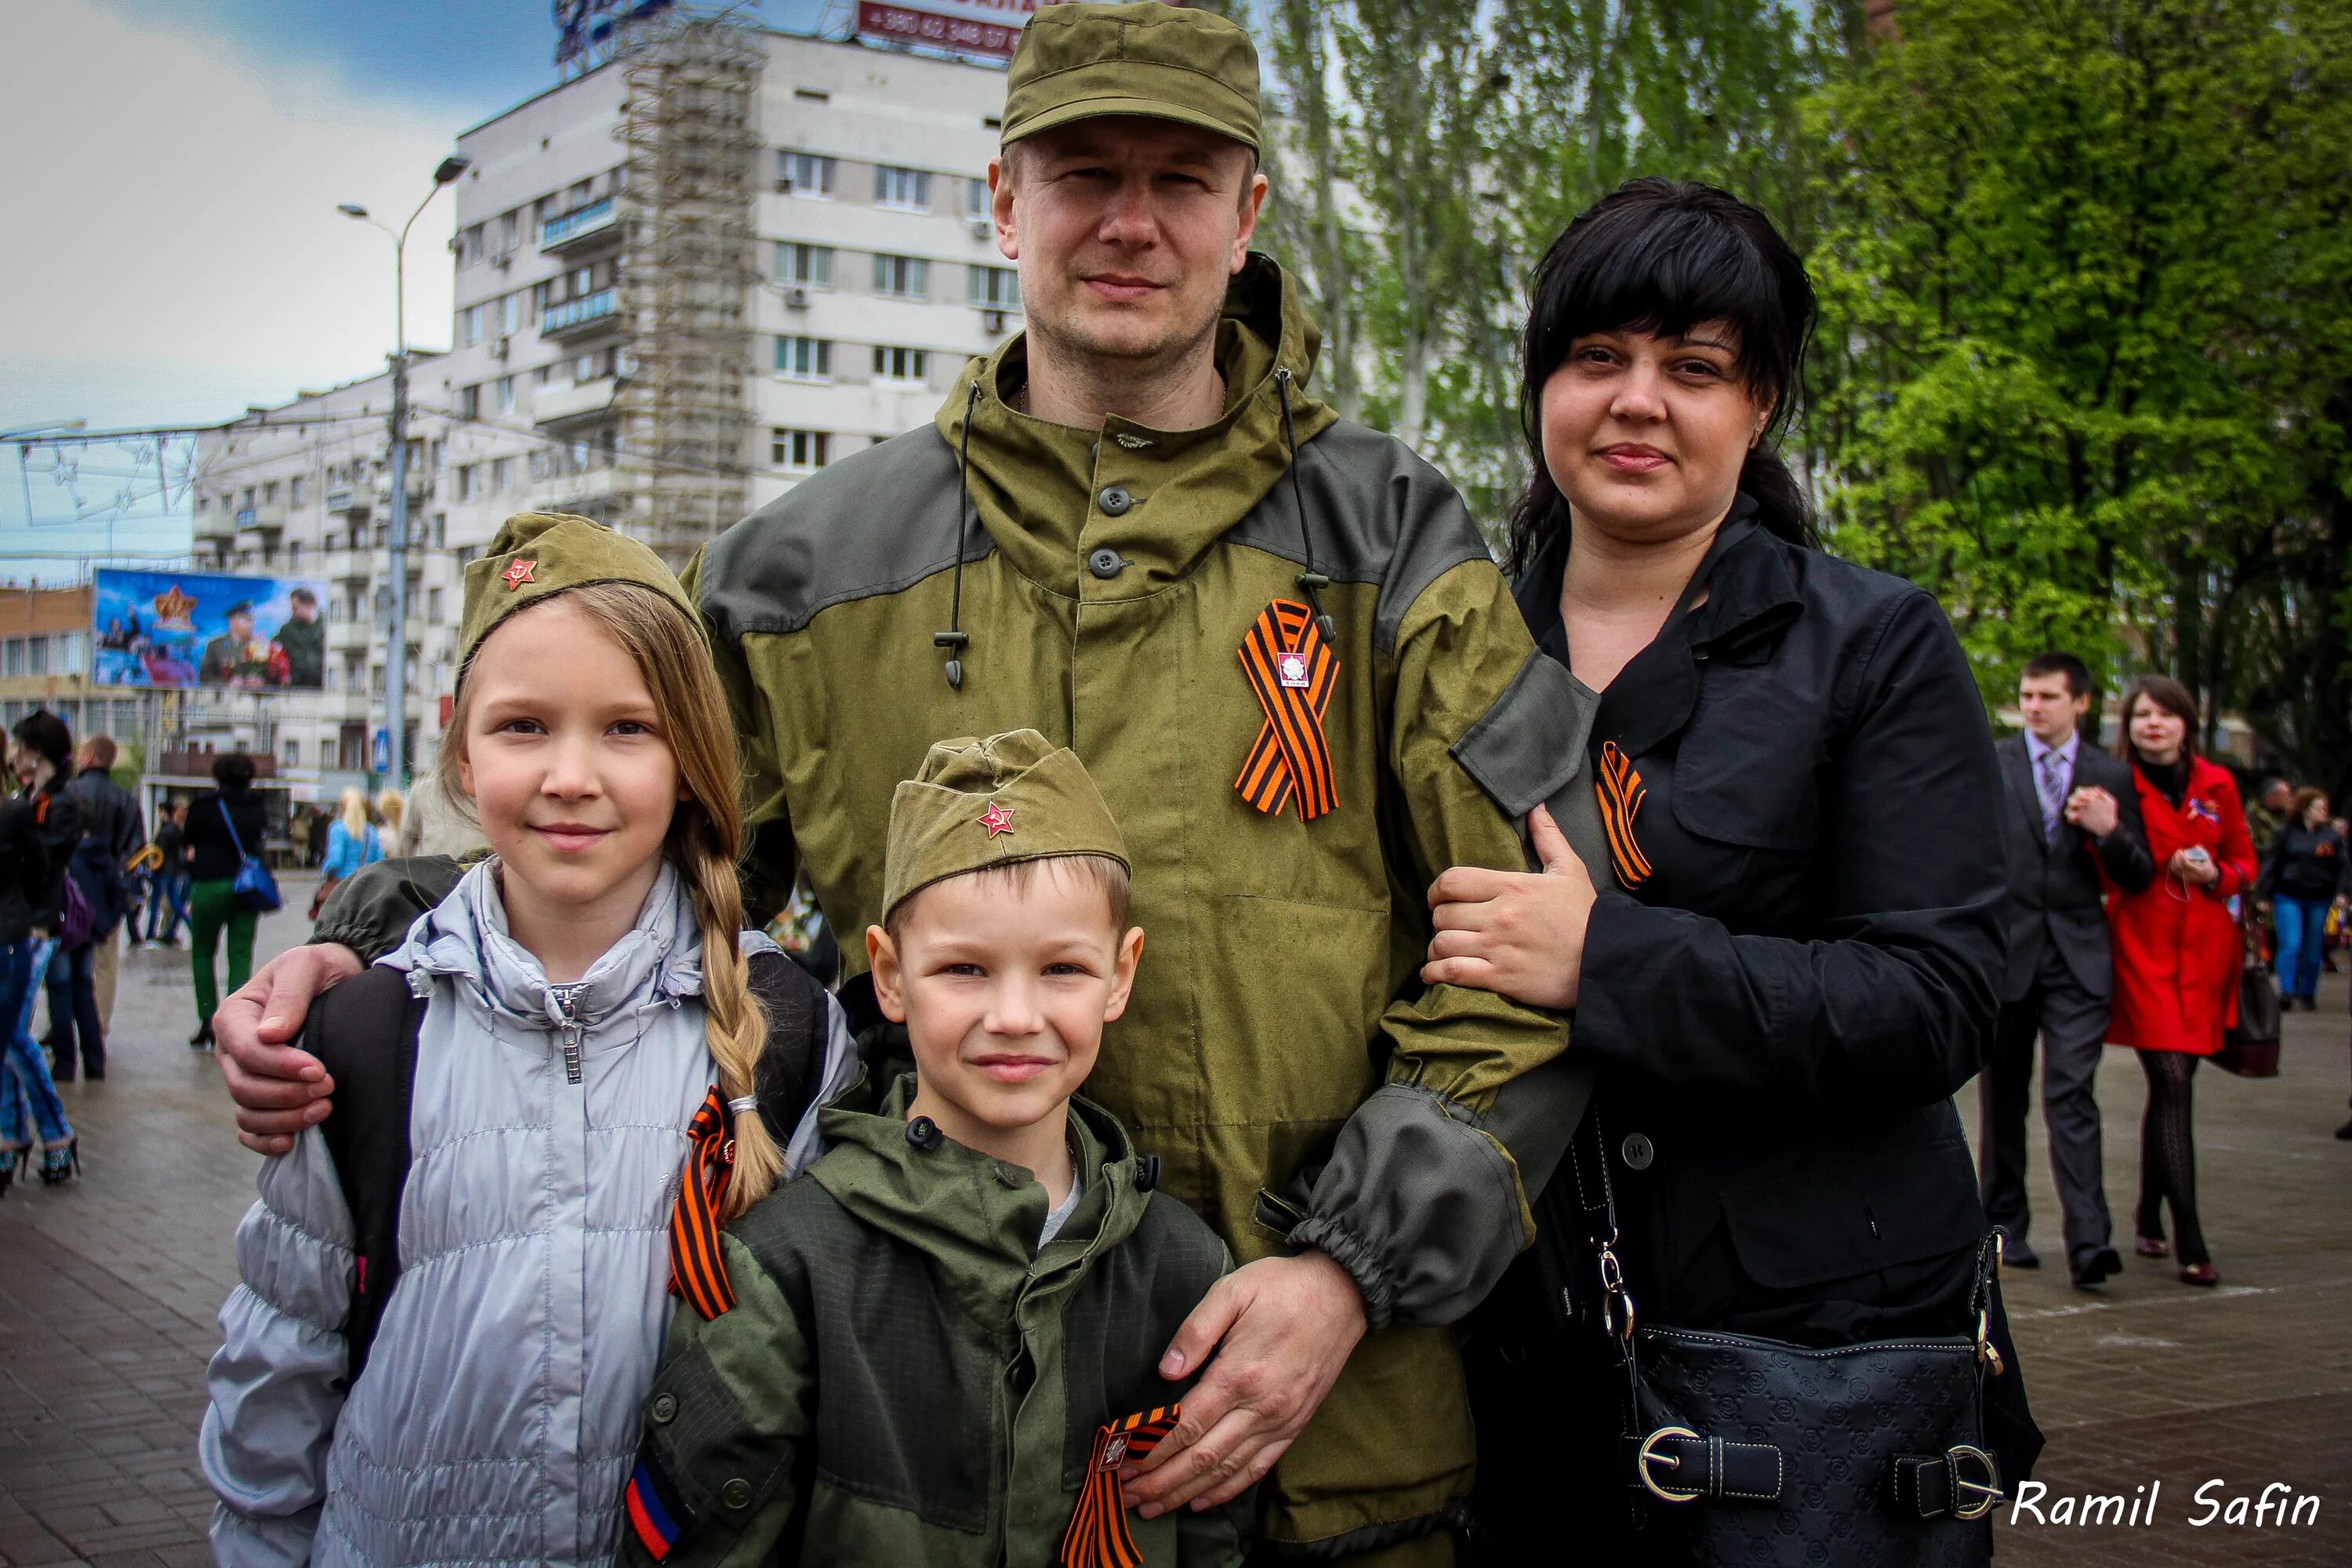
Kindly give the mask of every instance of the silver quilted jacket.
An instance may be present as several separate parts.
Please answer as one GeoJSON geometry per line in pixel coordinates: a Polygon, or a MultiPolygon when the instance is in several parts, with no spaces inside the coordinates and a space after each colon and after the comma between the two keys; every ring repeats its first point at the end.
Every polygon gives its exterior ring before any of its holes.
{"type": "MultiPolygon", "coordinates": [[[[412,1162],[398,1224],[402,1272],[357,1384],[346,1389],[342,1323],[353,1291],[353,1228],[329,1155],[314,1129],[288,1155],[268,1161],[236,1241],[243,1282],[223,1308],[199,1458],[220,1500],[211,1533],[216,1561],[226,1564],[604,1563],[614,1554],[644,1397],[656,1369],[669,1316],[667,1230],[691,1120],[712,1080],[700,1006],[699,936],[679,879],[666,867],[635,929],[573,985],[555,986],[508,933],[492,861],[475,868],[384,963],[405,971],[428,1005],[419,1040],[411,1124],[412,1162]]],[[[830,1058],[847,1067],[847,1037],[833,1007],[830,1058]]]]}

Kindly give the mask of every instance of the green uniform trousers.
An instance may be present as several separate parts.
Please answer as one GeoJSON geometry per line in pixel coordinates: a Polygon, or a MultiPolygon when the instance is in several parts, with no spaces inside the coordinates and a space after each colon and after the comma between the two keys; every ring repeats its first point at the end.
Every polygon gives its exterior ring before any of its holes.
{"type": "Polygon", "coordinates": [[[250,976],[258,912],[236,896],[232,879],[196,880],[191,886],[193,947],[191,961],[200,1023],[208,1023],[218,1005],[220,994],[215,966],[216,946],[225,927],[227,934],[227,983],[230,993],[241,988],[250,976]]]}

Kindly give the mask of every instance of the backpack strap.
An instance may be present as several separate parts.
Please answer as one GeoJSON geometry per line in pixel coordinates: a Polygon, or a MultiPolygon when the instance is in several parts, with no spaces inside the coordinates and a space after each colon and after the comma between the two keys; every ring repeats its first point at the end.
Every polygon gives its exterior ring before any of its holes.
{"type": "Polygon", "coordinates": [[[357,1382],[399,1273],[398,1232],[402,1196],[411,1160],[410,1118],[418,1038],[427,1003],[411,993],[404,973],[373,966],[324,994],[311,1010],[300,1044],[333,1076],[333,1110],[318,1127],[331,1155],[354,1231],[355,1279],[350,1310],[341,1330],[349,1350],[348,1382],[357,1382]]]}
{"type": "Polygon", "coordinates": [[[762,1121],[779,1148],[788,1146],[822,1079],[828,996],[820,985],[780,950],[751,953],[746,963],[748,987],[766,1017],[768,1039],[753,1077],[762,1121]]]}

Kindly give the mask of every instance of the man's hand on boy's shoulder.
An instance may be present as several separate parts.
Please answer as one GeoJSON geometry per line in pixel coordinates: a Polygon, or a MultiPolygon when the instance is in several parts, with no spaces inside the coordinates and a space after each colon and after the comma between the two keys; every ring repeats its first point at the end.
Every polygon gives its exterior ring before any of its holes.
{"type": "Polygon", "coordinates": [[[337,943],[313,943],[289,950],[272,959],[223,1003],[214,1016],[215,1053],[236,1110],[239,1141],[265,1155],[284,1154],[292,1149],[296,1135],[327,1116],[333,1082],[315,1058],[295,1047],[312,1003],[328,989],[362,971],[359,955],[337,943]]]}
{"type": "Polygon", "coordinates": [[[1289,1258],[1260,1259],[1220,1279],[1182,1325],[1160,1367],[1163,1376],[1178,1380],[1200,1369],[1199,1382],[1182,1397],[1182,1414],[1172,1434],[1129,1473],[1127,1497],[1149,1519],[1181,1507],[1212,1508],[1230,1500],[1266,1476],[1318,1408],[1368,1328],[1362,1296],[1350,1275],[1320,1251],[1289,1258]]]}

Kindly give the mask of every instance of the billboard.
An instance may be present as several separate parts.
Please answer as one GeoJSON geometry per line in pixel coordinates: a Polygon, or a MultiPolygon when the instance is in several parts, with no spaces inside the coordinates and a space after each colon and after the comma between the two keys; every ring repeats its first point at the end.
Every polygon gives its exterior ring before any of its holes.
{"type": "Polygon", "coordinates": [[[322,584],[288,579],[188,573],[100,569],[95,574],[92,679],[97,684],[165,689],[207,688],[261,691],[322,689],[326,654],[325,591],[322,584]]]}
{"type": "Polygon", "coordinates": [[[1014,51],[1022,28],[1044,0],[919,0],[910,5],[888,4],[877,0],[859,0],[856,33],[863,38],[949,49],[966,54],[1009,59],[1014,51]]]}

